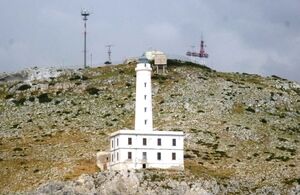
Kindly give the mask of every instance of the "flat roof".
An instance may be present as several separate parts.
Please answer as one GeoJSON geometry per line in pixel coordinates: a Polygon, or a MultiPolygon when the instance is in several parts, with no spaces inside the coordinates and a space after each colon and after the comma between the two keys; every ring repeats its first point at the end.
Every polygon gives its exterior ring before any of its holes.
{"type": "Polygon", "coordinates": [[[177,136],[184,136],[184,133],[181,131],[156,131],[158,130],[148,131],[132,130],[120,130],[115,132],[114,132],[110,134],[110,137],[113,137],[117,135],[160,135],[177,136]]]}

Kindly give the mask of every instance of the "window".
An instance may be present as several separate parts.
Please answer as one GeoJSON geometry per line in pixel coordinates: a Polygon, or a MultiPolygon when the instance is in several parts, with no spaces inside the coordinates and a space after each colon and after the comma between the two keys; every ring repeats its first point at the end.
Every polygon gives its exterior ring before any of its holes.
{"type": "Polygon", "coordinates": [[[131,160],[132,158],[132,153],[130,152],[128,152],[128,159],[131,160]]]}
{"type": "Polygon", "coordinates": [[[144,99],[146,100],[147,96],[148,95],[144,95],[144,99]]]}
{"type": "Polygon", "coordinates": [[[161,160],[161,153],[159,151],[157,154],[157,160],[161,160]]]}
{"type": "Polygon", "coordinates": [[[145,125],[147,124],[147,120],[144,121],[145,125]]]}
{"type": "Polygon", "coordinates": [[[132,138],[128,138],[128,145],[132,145],[132,138]]]}
{"type": "Polygon", "coordinates": [[[113,148],[114,147],[113,143],[113,139],[111,142],[111,147],[113,148]]]}
{"type": "Polygon", "coordinates": [[[176,146],[176,139],[172,139],[172,145],[175,146],[176,146]]]}
{"type": "Polygon", "coordinates": [[[176,160],[176,153],[172,153],[172,160],[176,160]]]}
{"type": "Polygon", "coordinates": [[[160,146],[161,146],[161,138],[158,138],[157,141],[157,145],[160,146]]]}
{"type": "Polygon", "coordinates": [[[117,147],[119,144],[119,139],[117,137],[117,147]]]}
{"type": "Polygon", "coordinates": [[[117,151],[117,162],[119,159],[119,153],[117,151]]]}
{"type": "Polygon", "coordinates": [[[148,86],[147,85],[146,81],[144,84],[144,87],[148,86]]]}
{"type": "Polygon", "coordinates": [[[145,152],[141,153],[143,154],[142,158],[143,160],[147,160],[147,153],[145,152]]]}
{"type": "Polygon", "coordinates": [[[114,158],[113,153],[111,156],[111,162],[113,162],[114,158]]]}
{"type": "Polygon", "coordinates": [[[146,63],[145,62],[144,67],[146,67],[146,63]]]}
{"type": "Polygon", "coordinates": [[[144,110],[144,112],[147,112],[147,107],[145,107],[144,110]]]}
{"type": "Polygon", "coordinates": [[[143,138],[143,145],[146,146],[147,144],[147,139],[145,138],[143,138]]]}

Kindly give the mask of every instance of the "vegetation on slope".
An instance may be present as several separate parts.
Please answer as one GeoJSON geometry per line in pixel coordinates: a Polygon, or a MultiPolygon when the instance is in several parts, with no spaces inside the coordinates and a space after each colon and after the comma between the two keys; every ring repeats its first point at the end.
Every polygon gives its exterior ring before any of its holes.
{"type": "MultiPolygon", "coordinates": [[[[275,186],[283,191],[298,183],[300,177],[299,170],[300,111],[299,85],[274,76],[265,78],[258,75],[216,72],[207,67],[175,60],[168,60],[167,75],[153,75],[153,92],[154,126],[159,130],[182,130],[186,133],[185,146],[185,172],[199,178],[211,178],[224,187],[238,183],[236,190],[247,191],[268,186],[275,186]]],[[[21,82],[9,82],[0,84],[0,151],[1,180],[0,187],[2,192],[25,190],[32,188],[51,179],[67,180],[76,178],[83,173],[91,173],[99,171],[95,166],[95,152],[108,149],[108,135],[115,130],[126,128],[132,129],[134,125],[135,77],[134,65],[117,65],[67,72],[56,78],[52,78],[47,81],[33,81],[29,84],[21,82]]]]}

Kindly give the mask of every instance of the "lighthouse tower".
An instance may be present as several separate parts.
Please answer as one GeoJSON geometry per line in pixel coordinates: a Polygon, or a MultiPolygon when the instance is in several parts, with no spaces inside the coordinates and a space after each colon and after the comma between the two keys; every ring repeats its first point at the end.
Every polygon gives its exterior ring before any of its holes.
{"type": "Polygon", "coordinates": [[[136,92],[135,115],[135,130],[120,130],[110,134],[110,147],[109,156],[105,159],[109,162],[108,169],[113,170],[135,169],[150,168],[177,169],[184,169],[184,133],[181,131],[161,131],[153,130],[152,107],[151,77],[152,69],[150,64],[146,58],[142,57],[136,67],[136,92]]]}
{"type": "Polygon", "coordinates": [[[153,129],[152,108],[152,102],[151,81],[151,74],[152,70],[151,66],[146,58],[142,58],[138,61],[140,61],[135,69],[136,71],[136,95],[135,116],[135,130],[140,131],[152,131],[153,129]]]}

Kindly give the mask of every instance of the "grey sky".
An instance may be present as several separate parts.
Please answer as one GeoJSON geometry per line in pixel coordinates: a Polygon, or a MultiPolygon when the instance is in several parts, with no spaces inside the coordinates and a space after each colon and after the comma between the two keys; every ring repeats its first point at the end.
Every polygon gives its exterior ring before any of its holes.
{"type": "Polygon", "coordinates": [[[217,70],[226,71],[255,73],[267,75],[275,74],[293,80],[300,81],[300,0],[251,0],[246,1],[236,0],[154,0],[150,1],[140,0],[50,0],[0,0],[0,7],[1,14],[0,21],[1,25],[0,36],[0,72],[7,71],[15,71],[34,66],[69,66],[82,64],[83,38],[83,24],[80,14],[81,8],[86,8],[92,12],[88,22],[88,52],[93,54],[93,63],[102,64],[107,58],[105,45],[110,43],[114,44],[113,51],[113,61],[121,61],[127,57],[138,56],[150,48],[164,51],[169,54],[184,56],[185,52],[190,49],[190,45],[196,45],[198,50],[202,32],[207,45],[207,51],[210,55],[208,65],[217,70]]]}

